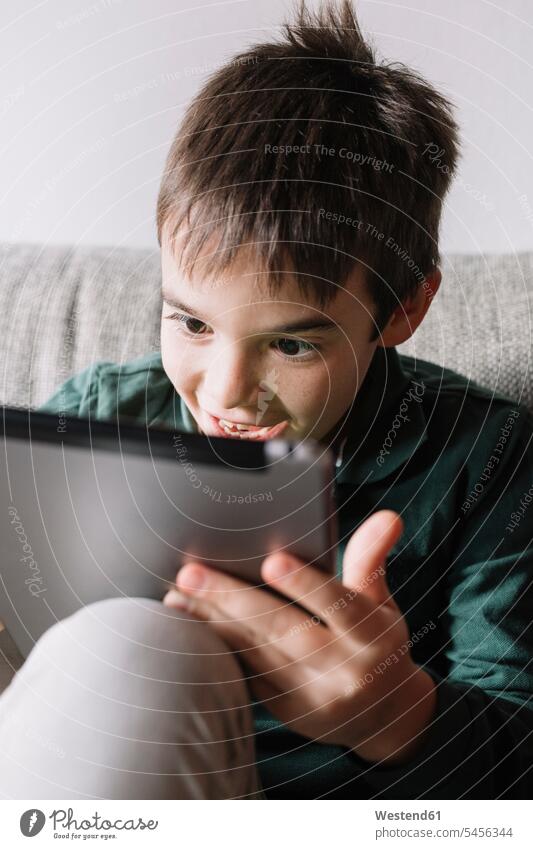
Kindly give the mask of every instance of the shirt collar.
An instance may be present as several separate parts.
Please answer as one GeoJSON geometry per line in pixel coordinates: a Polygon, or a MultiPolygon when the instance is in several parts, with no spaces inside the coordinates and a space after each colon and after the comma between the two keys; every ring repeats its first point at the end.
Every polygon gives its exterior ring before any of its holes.
{"type": "Polygon", "coordinates": [[[200,433],[199,428],[196,422],[189,409],[185,403],[182,397],[179,398],[181,418],[183,422],[183,428],[185,432],[190,433],[200,433]]]}
{"type": "Polygon", "coordinates": [[[148,426],[166,429],[172,427],[182,432],[191,433],[198,433],[199,429],[193,417],[181,396],[176,392],[174,386],[164,372],[162,377],[157,376],[152,379],[151,388],[154,397],[160,399],[156,409],[151,411],[151,415],[148,416],[148,426]]]}

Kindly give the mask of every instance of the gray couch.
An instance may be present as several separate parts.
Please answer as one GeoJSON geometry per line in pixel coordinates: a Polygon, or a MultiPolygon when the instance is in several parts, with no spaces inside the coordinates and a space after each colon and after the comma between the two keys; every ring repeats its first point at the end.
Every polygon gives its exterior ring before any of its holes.
{"type": "MultiPolygon", "coordinates": [[[[5,245],[0,248],[0,338],[3,351],[3,366],[0,381],[0,400],[6,405],[35,407],[45,400],[61,382],[93,361],[104,359],[121,362],[158,348],[160,301],[160,273],[158,252],[118,248],[43,247],[38,245],[5,245]]],[[[533,253],[499,256],[447,256],[442,263],[443,283],[421,328],[401,350],[413,356],[436,362],[459,371],[497,393],[503,393],[533,408],[532,353],[533,253]]],[[[22,660],[5,631],[0,636],[0,692],[22,660]]]]}
{"type": "MultiPolygon", "coordinates": [[[[0,248],[0,336],[3,353],[3,366],[0,382],[0,401],[8,405],[36,406],[46,399],[58,384],[93,361],[104,359],[122,362],[158,347],[160,300],[160,273],[158,252],[108,247],[102,248],[44,247],[36,245],[5,245],[0,248]]],[[[421,328],[401,350],[422,359],[428,359],[459,371],[493,390],[533,407],[532,355],[533,253],[499,256],[447,256],[442,263],[443,283],[421,328]]]]}

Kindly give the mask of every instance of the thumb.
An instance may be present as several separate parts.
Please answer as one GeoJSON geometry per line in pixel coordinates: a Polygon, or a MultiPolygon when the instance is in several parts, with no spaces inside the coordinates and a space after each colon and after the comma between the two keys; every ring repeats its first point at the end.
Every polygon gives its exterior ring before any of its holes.
{"type": "Polygon", "coordinates": [[[342,584],[369,597],[377,604],[393,601],[387,584],[385,568],[387,555],[403,533],[403,521],[397,513],[389,510],[381,510],[369,517],[354,533],[349,540],[343,556],[343,571],[342,584]]]}

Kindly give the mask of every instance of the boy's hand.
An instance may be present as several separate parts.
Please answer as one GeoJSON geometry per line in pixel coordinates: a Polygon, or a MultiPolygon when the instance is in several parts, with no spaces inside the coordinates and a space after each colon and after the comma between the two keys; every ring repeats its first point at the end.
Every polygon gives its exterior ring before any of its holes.
{"type": "Polygon", "coordinates": [[[407,762],[421,743],[424,731],[435,714],[436,696],[432,677],[413,662],[406,645],[410,636],[407,625],[388,589],[385,577],[385,559],[404,529],[399,515],[390,511],[379,511],[362,524],[351,537],[344,553],[342,582],[284,552],[269,555],[262,563],[262,577],[269,585],[306,609],[302,609],[263,590],[200,563],[186,563],[177,575],[177,588],[166,595],[163,603],[175,607],[185,607],[202,620],[207,620],[239,657],[247,673],[250,690],[281,721],[296,732],[320,742],[347,746],[367,761],[407,762]]]}

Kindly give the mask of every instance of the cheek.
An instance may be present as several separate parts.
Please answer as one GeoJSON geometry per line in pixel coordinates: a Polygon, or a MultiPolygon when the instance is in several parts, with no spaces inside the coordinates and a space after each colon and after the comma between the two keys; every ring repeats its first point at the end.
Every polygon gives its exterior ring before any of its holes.
{"type": "Polygon", "coordinates": [[[331,382],[329,388],[330,396],[329,405],[338,411],[339,407],[344,408],[353,401],[365,377],[375,350],[374,343],[355,348],[348,344],[337,351],[328,362],[329,377],[331,382]]]}
{"type": "Polygon", "coordinates": [[[194,385],[195,379],[195,358],[191,348],[184,342],[178,341],[175,329],[167,326],[168,322],[163,322],[161,329],[161,358],[165,372],[179,394],[186,392],[189,386],[194,385]]]}
{"type": "Polygon", "coordinates": [[[293,413],[296,419],[308,424],[315,423],[318,419],[323,420],[337,414],[339,406],[342,406],[344,397],[355,391],[355,384],[350,374],[345,371],[342,366],[342,357],[337,360],[328,357],[311,369],[287,368],[284,372],[282,381],[280,379],[279,397],[284,408],[293,413]]]}
{"type": "Polygon", "coordinates": [[[293,378],[292,385],[287,387],[287,405],[297,408],[302,418],[315,421],[318,416],[323,415],[326,409],[330,404],[335,391],[335,385],[332,371],[329,366],[323,364],[304,375],[296,374],[293,378]]]}
{"type": "Polygon", "coordinates": [[[335,376],[335,380],[339,387],[339,391],[350,393],[352,396],[356,394],[365,377],[375,349],[375,345],[366,345],[359,348],[353,348],[348,344],[345,349],[332,366],[335,376]]]}

